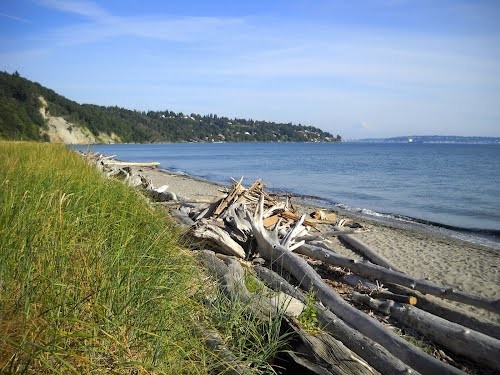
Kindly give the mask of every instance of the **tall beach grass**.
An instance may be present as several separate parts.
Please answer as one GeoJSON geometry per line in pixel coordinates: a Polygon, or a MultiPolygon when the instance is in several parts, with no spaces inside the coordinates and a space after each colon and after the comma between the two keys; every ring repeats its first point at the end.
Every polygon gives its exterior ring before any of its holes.
{"type": "Polygon", "coordinates": [[[117,181],[105,180],[73,152],[61,146],[15,142],[0,142],[0,370],[6,372],[135,372],[202,373],[206,371],[205,350],[202,342],[192,333],[193,321],[203,312],[195,294],[200,272],[190,254],[179,247],[175,230],[165,216],[151,208],[138,194],[117,181]]]}
{"type": "Polygon", "coordinates": [[[118,181],[106,179],[74,152],[62,146],[22,142],[0,142],[0,373],[127,373],[204,374],[230,370],[238,362],[257,374],[274,372],[269,362],[284,348],[289,334],[282,335],[280,314],[265,321],[255,318],[246,305],[228,298],[217,290],[216,281],[208,278],[193,256],[183,245],[180,234],[164,213],[152,207],[143,196],[118,181]],[[221,332],[223,342],[235,355],[230,364],[216,352],[208,350],[200,333],[205,329],[221,332]]]}

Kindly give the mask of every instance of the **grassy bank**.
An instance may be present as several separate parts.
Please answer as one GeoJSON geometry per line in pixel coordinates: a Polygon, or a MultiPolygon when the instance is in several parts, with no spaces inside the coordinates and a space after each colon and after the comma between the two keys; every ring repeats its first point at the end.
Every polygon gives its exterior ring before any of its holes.
{"type": "Polygon", "coordinates": [[[206,371],[206,351],[202,343],[192,332],[192,322],[203,312],[195,295],[200,272],[189,253],[179,248],[175,231],[165,217],[151,208],[138,194],[116,181],[105,180],[74,153],[62,147],[31,143],[0,143],[0,372],[130,372],[202,373],[206,371]]]}

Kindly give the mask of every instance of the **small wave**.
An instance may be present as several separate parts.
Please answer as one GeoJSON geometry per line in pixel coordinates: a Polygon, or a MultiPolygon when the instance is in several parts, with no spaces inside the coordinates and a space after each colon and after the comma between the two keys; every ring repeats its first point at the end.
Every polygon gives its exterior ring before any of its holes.
{"type": "Polygon", "coordinates": [[[174,169],[172,168],[168,169],[164,168],[158,168],[159,171],[170,174],[185,176],[189,176],[188,175],[186,172],[179,170],[174,169]]]}
{"type": "Polygon", "coordinates": [[[468,242],[488,246],[500,250],[500,230],[475,228],[466,228],[454,226],[432,221],[420,219],[398,214],[377,212],[369,209],[353,207],[344,204],[338,203],[333,205],[336,209],[364,217],[382,221],[389,224],[393,223],[406,224],[446,236],[462,240],[468,242]]]}

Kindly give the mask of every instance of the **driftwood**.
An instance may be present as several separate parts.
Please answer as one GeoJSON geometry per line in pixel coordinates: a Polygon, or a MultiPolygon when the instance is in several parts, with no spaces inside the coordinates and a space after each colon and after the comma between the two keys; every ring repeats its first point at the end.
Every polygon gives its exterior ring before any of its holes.
{"type": "Polygon", "coordinates": [[[372,297],[385,299],[400,303],[412,305],[416,305],[417,303],[417,298],[413,296],[409,296],[405,295],[397,294],[387,291],[376,291],[371,294],[372,297]]]}
{"type": "Polygon", "coordinates": [[[391,301],[382,301],[369,297],[371,296],[354,292],[352,296],[353,300],[366,305],[393,317],[400,321],[405,325],[414,329],[442,346],[455,353],[470,359],[481,365],[484,365],[500,372],[500,341],[478,332],[463,327],[459,325],[438,317],[412,306],[395,303],[391,301]]]}
{"type": "Polygon", "coordinates": [[[500,340],[500,325],[481,319],[473,314],[445,301],[425,295],[417,291],[397,285],[391,284],[387,284],[388,288],[397,293],[404,293],[415,296],[417,299],[416,307],[450,321],[500,340]]]}
{"type": "MultiPolygon", "coordinates": [[[[407,365],[393,355],[381,345],[363,335],[358,331],[348,325],[329,310],[319,303],[316,304],[317,316],[320,323],[321,329],[329,333],[358,355],[379,372],[383,374],[399,374],[416,373],[416,371],[411,370],[407,365]]],[[[254,266],[258,276],[269,288],[276,290],[280,290],[306,303],[306,297],[301,291],[294,287],[287,281],[275,272],[264,267],[260,266],[254,266]]]]}
{"type": "Polygon", "coordinates": [[[220,246],[221,251],[228,255],[232,255],[236,256],[240,258],[245,258],[245,252],[241,245],[231,238],[231,236],[224,230],[217,226],[207,223],[203,223],[194,229],[193,234],[197,237],[211,240],[220,246]]]}
{"type": "Polygon", "coordinates": [[[354,274],[348,274],[340,278],[342,282],[360,290],[368,292],[373,292],[377,291],[381,289],[381,286],[361,277],[354,274]]]}
{"type": "Polygon", "coordinates": [[[250,368],[241,363],[238,363],[237,358],[234,354],[224,343],[223,339],[218,331],[211,329],[197,329],[197,333],[199,336],[204,338],[205,345],[221,359],[220,364],[216,369],[219,373],[230,375],[248,375],[253,374],[250,368]]]}
{"type": "Polygon", "coordinates": [[[371,296],[375,298],[389,299],[395,302],[403,303],[413,305],[417,305],[417,297],[410,295],[397,294],[381,288],[381,287],[365,279],[353,274],[350,274],[342,277],[341,281],[359,290],[363,291],[367,293],[371,296]]]}
{"type": "MultiPolygon", "coordinates": [[[[303,330],[289,319],[284,320],[298,335],[301,341],[300,347],[290,356],[298,364],[317,374],[333,374],[342,375],[359,374],[366,375],[375,373],[371,368],[356,356],[341,343],[326,333],[316,335],[312,335],[303,330]]],[[[288,312],[290,303],[285,299],[281,299],[282,303],[277,307],[270,303],[271,299],[265,296],[256,296],[248,291],[243,281],[244,271],[240,264],[232,258],[225,257],[224,261],[217,258],[213,252],[207,251],[202,251],[199,256],[204,265],[221,280],[222,291],[229,297],[240,300],[255,314],[263,320],[267,320],[279,313],[289,316],[288,312]]]]}
{"type": "Polygon", "coordinates": [[[440,299],[427,296],[417,291],[394,284],[387,284],[383,287],[390,289],[395,295],[399,295],[403,294],[405,298],[408,298],[408,302],[401,300],[396,300],[390,296],[385,297],[379,293],[392,293],[387,291],[382,291],[380,286],[351,273],[341,278],[341,281],[356,288],[356,289],[369,294],[373,297],[391,299],[403,303],[408,303],[432,314],[465,327],[487,335],[500,340],[500,326],[496,324],[478,318],[471,313],[440,299]]]}
{"type": "MultiPolygon", "coordinates": [[[[305,240],[306,242],[315,241],[321,241],[327,239],[327,237],[333,237],[348,234],[353,234],[360,233],[360,229],[344,229],[342,230],[337,230],[321,232],[319,234],[309,235],[304,236],[299,239],[301,240],[305,240]]],[[[267,230],[268,226],[266,225],[265,224],[265,219],[264,221],[264,225],[267,230]]],[[[362,230],[365,231],[367,230],[362,230]]]]}
{"type": "Polygon", "coordinates": [[[404,362],[416,370],[423,373],[456,374],[462,374],[461,370],[442,362],[407,343],[404,339],[390,331],[377,321],[350,305],[326,284],[308,263],[290,250],[298,244],[292,245],[294,228],[280,241],[276,235],[265,231],[262,223],[263,197],[261,197],[260,203],[253,218],[249,217],[261,256],[277,266],[286,270],[298,280],[305,289],[314,291],[323,304],[330,309],[343,320],[362,333],[382,345],[404,362]]]}
{"type": "Polygon", "coordinates": [[[302,245],[296,252],[325,262],[334,265],[347,268],[361,276],[382,281],[396,284],[411,288],[427,294],[431,294],[443,298],[485,309],[486,310],[498,313],[500,312],[500,301],[491,299],[462,292],[446,286],[441,286],[426,280],[420,280],[411,276],[370,263],[358,261],[324,249],[309,245],[302,245]]]}
{"type": "Polygon", "coordinates": [[[104,161],[104,164],[109,165],[115,165],[124,166],[131,167],[129,166],[144,167],[149,167],[156,166],[160,165],[160,162],[128,162],[116,161],[112,160],[114,161],[104,161]]]}
{"type": "Polygon", "coordinates": [[[171,210],[169,213],[175,218],[176,218],[179,223],[187,229],[188,229],[194,225],[195,223],[189,216],[189,214],[188,207],[182,206],[184,207],[181,207],[177,210],[171,210]]]}
{"type": "Polygon", "coordinates": [[[209,204],[213,203],[213,200],[203,199],[179,199],[179,201],[177,202],[159,202],[163,205],[168,206],[181,205],[200,204],[209,204]]]}
{"type": "Polygon", "coordinates": [[[370,366],[350,353],[350,351],[340,342],[325,332],[320,332],[315,334],[311,334],[306,331],[299,329],[295,325],[291,325],[301,339],[301,344],[288,353],[293,358],[295,362],[315,373],[320,375],[337,374],[341,375],[362,374],[372,375],[376,373],[370,366]]]}
{"type": "MultiPolygon", "coordinates": [[[[341,240],[346,243],[351,247],[358,251],[372,262],[381,266],[397,271],[400,271],[394,264],[381,255],[374,249],[370,247],[358,239],[349,234],[342,234],[337,237],[341,240]]],[[[335,226],[335,230],[340,230],[343,228],[335,226]]]]}
{"type": "Polygon", "coordinates": [[[164,185],[154,189],[153,185],[150,185],[145,187],[146,192],[147,192],[152,199],[158,202],[173,201],[171,200],[176,201],[177,197],[175,193],[167,191],[168,187],[167,185],[164,185]]]}

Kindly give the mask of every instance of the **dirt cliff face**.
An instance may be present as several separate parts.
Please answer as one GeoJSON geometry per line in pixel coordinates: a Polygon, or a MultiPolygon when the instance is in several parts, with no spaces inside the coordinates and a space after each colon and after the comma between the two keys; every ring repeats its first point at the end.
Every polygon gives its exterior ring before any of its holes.
{"type": "Polygon", "coordinates": [[[48,135],[51,143],[77,144],[114,143],[121,143],[120,137],[113,133],[109,135],[105,133],[101,133],[96,137],[89,129],[67,121],[64,118],[60,117],[51,116],[48,111],[48,105],[45,99],[41,95],[39,98],[41,105],[40,112],[46,121],[48,126],[48,130],[41,130],[48,135]]]}

